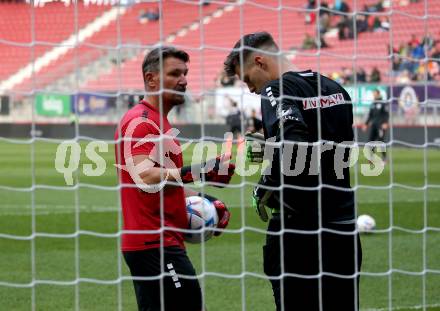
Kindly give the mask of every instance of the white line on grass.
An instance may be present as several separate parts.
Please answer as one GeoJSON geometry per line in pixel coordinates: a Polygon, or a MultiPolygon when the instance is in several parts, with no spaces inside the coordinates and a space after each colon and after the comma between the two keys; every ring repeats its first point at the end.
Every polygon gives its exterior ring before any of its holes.
{"type": "MultiPolygon", "coordinates": [[[[36,204],[35,207],[35,211],[37,215],[62,214],[68,214],[76,212],[76,207],[73,205],[46,205],[36,204]]],[[[0,215],[14,215],[18,216],[29,215],[32,210],[32,205],[8,204],[6,205],[0,205],[0,215]]],[[[79,205],[79,210],[86,213],[91,212],[114,212],[119,210],[118,206],[87,205],[79,205]]]]}
{"type": "Polygon", "coordinates": [[[400,310],[417,310],[425,308],[431,308],[440,307],[440,303],[438,304],[419,305],[411,306],[401,306],[393,307],[392,309],[388,308],[375,308],[361,309],[361,311],[381,311],[400,310]]]}
{"type": "MultiPolygon", "coordinates": [[[[66,214],[75,213],[76,209],[75,205],[59,204],[35,204],[35,211],[37,215],[62,214],[66,214]]],[[[0,204],[0,215],[9,216],[15,215],[20,216],[29,215],[32,211],[32,206],[28,204],[0,204]]],[[[118,206],[94,205],[79,205],[79,210],[84,213],[101,212],[105,213],[108,212],[114,212],[119,211],[120,207],[118,206]]],[[[413,199],[407,199],[400,201],[396,201],[393,203],[409,203],[422,202],[421,200],[413,199]]],[[[369,200],[367,201],[362,201],[361,204],[386,203],[389,201],[383,201],[369,200]]],[[[440,198],[434,198],[429,200],[429,202],[440,202],[440,198]]],[[[241,206],[237,205],[228,205],[228,208],[241,208],[241,206]]],[[[245,206],[246,209],[249,206],[245,206]]]]}

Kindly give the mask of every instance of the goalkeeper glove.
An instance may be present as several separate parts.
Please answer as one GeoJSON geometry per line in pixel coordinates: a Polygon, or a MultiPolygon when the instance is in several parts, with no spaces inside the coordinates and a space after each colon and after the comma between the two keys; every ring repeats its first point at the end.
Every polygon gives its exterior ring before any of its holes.
{"type": "Polygon", "coordinates": [[[265,189],[257,185],[254,189],[252,199],[252,205],[258,215],[262,221],[267,222],[268,220],[268,214],[266,208],[266,206],[267,202],[272,194],[272,190],[265,189]]]}
{"type": "MultiPolygon", "coordinates": [[[[199,193],[198,195],[207,199],[213,204],[216,209],[218,216],[218,221],[217,228],[222,229],[226,228],[228,224],[230,219],[230,215],[231,215],[225,204],[221,201],[214,197],[206,194],[203,194],[199,193]]],[[[216,231],[213,235],[218,236],[223,232],[221,231],[216,231]]]]}
{"type": "Polygon", "coordinates": [[[196,180],[202,180],[224,184],[228,184],[230,181],[235,170],[235,164],[229,162],[231,157],[230,153],[224,155],[218,156],[214,159],[209,160],[203,163],[195,165],[182,167],[181,170],[181,177],[183,183],[190,183],[196,180]]]}
{"type": "Polygon", "coordinates": [[[264,137],[265,136],[260,133],[257,132],[253,133],[249,133],[245,134],[246,144],[246,156],[247,158],[250,162],[261,163],[263,162],[265,143],[264,137]]]}

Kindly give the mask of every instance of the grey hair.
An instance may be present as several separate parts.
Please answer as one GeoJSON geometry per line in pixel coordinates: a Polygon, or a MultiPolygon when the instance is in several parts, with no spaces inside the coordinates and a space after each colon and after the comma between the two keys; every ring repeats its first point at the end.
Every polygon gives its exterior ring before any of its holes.
{"type": "Polygon", "coordinates": [[[170,57],[173,57],[181,60],[185,62],[185,63],[189,62],[189,55],[185,51],[177,49],[171,46],[163,46],[154,49],[149,52],[144,58],[142,65],[142,73],[145,81],[145,73],[150,72],[159,72],[160,68],[159,69],[160,63],[160,59],[162,56],[162,61],[170,57]]]}

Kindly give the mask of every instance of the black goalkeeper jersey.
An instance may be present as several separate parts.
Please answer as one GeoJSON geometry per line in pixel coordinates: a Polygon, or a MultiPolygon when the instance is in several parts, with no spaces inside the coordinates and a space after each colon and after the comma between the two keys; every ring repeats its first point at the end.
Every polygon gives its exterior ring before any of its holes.
{"type": "Polygon", "coordinates": [[[260,180],[261,185],[277,187],[282,186],[283,191],[274,191],[267,204],[270,208],[277,209],[283,208],[284,212],[308,223],[317,225],[320,216],[323,222],[352,222],[354,218],[354,195],[350,187],[350,179],[348,165],[348,148],[343,147],[353,142],[353,119],[351,99],[347,92],[335,81],[311,71],[289,72],[283,74],[282,79],[272,81],[265,86],[261,92],[261,110],[265,139],[280,142],[282,147],[274,149],[272,164],[262,176],[260,180]],[[320,94],[318,90],[318,76],[320,80],[320,94]],[[345,145],[337,145],[344,141],[345,145]],[[319,161],[319,148],[321,156],[319,161]]]}

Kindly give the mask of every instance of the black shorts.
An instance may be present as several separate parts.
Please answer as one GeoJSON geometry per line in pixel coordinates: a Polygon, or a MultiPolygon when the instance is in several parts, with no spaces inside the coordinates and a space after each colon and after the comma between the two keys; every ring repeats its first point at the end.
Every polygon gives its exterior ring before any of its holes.
{"type": "Polygon", "coordinates": [[[124,257],[132,275],[138,277],[158,277],[154,280],[133,280],[134,287],[139,311],[181,311],[184,305],[184,310],[191,311],[202,311],[202,297],[200,285],[197,279],[189,279],[184,276],[194,277],[196,275],[195,270],[185,251],[178,247],[164,247],[164,265],[161,270],[161,258],[159,249],[151,249],[139,251],[129,251],[123,252],[124,257]],[[160,276],[161,272],[167,273],[160,282],[160,276]],[[163,301],[161,298],[161,283],[163,287],[163,301]],[[162,300],[165,307],[161,310],[162,300]]]}
{"type": "MultiPolygon", "coordinates": [[[[264,271],[268,276],[279,277],[284,273],[296,274],[299,276],[284,276],[280,279],[271,281],[277,311],[283,310],[287,311],[298,310],[316,311],[320,310],[327,311],[353,311],[358,310],[359,277],[353,275],[360,270],[362,258],[361,246],[358,234],[345,235],[326,232],[322,232],[322,274],[319,278],[320,267],[318,234],[285,233],[283,234],[284,270],[281,269],[280,242],[280,236],[268,234],[266,244],[263,248],[264,260],[264,271]],[[341,275],[343,277],[331,276],[325,273],[341,275]]],[[[347,232],[354,231],[354,224],[332,225],[330,229],[347,232]]],[[[268,231],[279,231],[281,223],[279,216],[270,220],[268,231]]],[[[286,220],[285,227],[301,229],[301,224],[291,224],[286,220]]]]}
{"type": "Polygon", "coordinates": [[[385,142],[386,131],[383,128],[382,130],[382,126],[378,124],[373,124],[370,129],[369,137],[369,141],[378,141],[385,142]]]}

